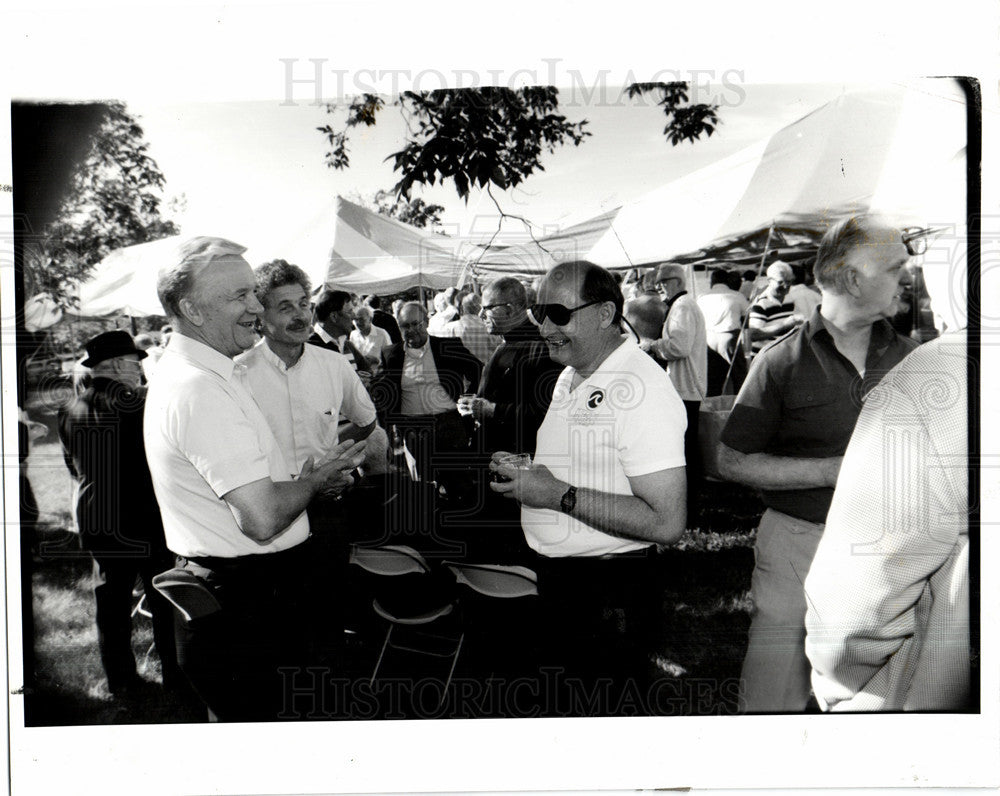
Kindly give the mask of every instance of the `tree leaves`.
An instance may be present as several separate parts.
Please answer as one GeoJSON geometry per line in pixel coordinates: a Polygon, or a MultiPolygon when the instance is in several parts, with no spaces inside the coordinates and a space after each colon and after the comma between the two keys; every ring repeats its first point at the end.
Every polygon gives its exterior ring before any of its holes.
{"type": "MultiPolygon", "coordinates": [[[[550,85],[521,88],[485,87],[474,89],[442,89],[425,92],[403,91],[392,104],[399,108],[408,129],[404,147],[386,158],[401,177],[391,190],[408,199],[414,185],[431,185],[451,179],[459,196],[467,200],[472,187],[487,188],[491,183],[503,189],[517,186],[537,170],[544,170],[541,157],[568,143],[578,146],[592,134],[586,129],[587,121],[570,122],[559,112],[559,91],[550,85]]],[[[717,105],[689,103],[688,83],[682,82],[664,83],[633,83],[626,88],[627,97],[634,99],[652,93],[668,120],[663,134],[672,145],[712,135],[719,123],[717,105]]],[[[329,148],[324,159],[329,167],[339,169],[349,168],[348,136],[353,127],[374,125],[385,103],[375,94],[362,94],[346,105],[346,116],[341,129],[328,125],[317,128],[326,137],[329,148]]],[[[340,106],[331,103],[326,110],[332,114],[339,112],[340,106]]]]}
{"type": "Polygon", "coordinates": [[[93,138],[88,156],[75,170],[71,178],[71,187],[55,219],[44,231],[44,239],[32,243],[26,259],[30,280],[35,290],[49,292],[61,308],[74,306],[73,284],[89,277],[94,265],[116,249],[177,234],[179,229],[160,215],[160,196],[165,180],[155,161],[149,155],[142,128],[120,102],[107,104],[104,120],[93,138]]]}

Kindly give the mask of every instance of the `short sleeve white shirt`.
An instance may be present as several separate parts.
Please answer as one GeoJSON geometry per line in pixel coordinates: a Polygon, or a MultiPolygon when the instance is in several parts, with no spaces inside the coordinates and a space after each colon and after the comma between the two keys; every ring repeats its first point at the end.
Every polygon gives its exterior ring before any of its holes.
{"type": "Polygon", "coordinates": [[[287,367],[262,338],[253,348],[237,357],[236,362],[245,366],[251,391],[275,437],[284,458],[294,473],[298,473],[310,455],[318,465],[338,443],[338,419],[341,414],[360,428],[376,421],[376,411],[368,393],[354,369],[343,355],[317,346],[305,345],[301,356],[291,367],[287,367]]]}
{"type": "MultiPolygon", "coordinates": [[[[538,432],[535,462],[546,466],[557,478],[579,488],[588,488],[611,494],[633,495],[627,478],[685,466],[683,439],[687,421],[684,406],[667,374],[631,340],[624,341],[591,376],[571,391],[575,370],[566,367],[557,382],[549,409],[538,432]]],[[[635,551],[650,545],[646,542],[618,538],[597,530],[562,512],[522,506],[521,519],[527,543],[537,552],[548,557],[597,556],[635,551]]]]}
{"type": "Polygon", "coordinates": [[[162,518],[168,548],[178,555],[230,557],[275,552],[297,546],[309,536],[309,524],[305,512],[264,546],[244,535],[223,495],[239,487],[267,478],[277,482],[291,480],[290,472],[266,420],[250,392],[244,367],[209,347],[175,331],[158,364],[157,379],[150,384],[145,410],[144,435],[147,457],[162,518]]]}
{"type": "Polygon", "coordinates": [[[392,345],[391,338],[385,329],[372,325],[367,336],[358,329],[352,331],[349,338],[351,342],[364,357],[380,361],[382,351],[392,345]]]}

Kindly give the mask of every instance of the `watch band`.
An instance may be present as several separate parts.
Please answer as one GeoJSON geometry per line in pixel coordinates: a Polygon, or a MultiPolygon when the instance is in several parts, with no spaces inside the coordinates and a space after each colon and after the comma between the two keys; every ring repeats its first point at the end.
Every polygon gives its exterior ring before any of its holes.
{"type": "Polygon", "coordinates": [[[571,514],[575,507],[577,488],[574,486],[570,486],[568,490],[563,495],[561,499],[560,506],[561,511],[566,514],[571,514]]]}

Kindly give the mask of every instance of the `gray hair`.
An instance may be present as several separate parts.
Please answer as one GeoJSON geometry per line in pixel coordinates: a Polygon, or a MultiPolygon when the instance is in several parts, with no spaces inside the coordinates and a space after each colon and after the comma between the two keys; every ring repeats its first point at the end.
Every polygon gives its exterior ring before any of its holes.
{"type": "Polygon", "coordinates": [[[461,311],[463,315],[477,315],[481,308],[481,299],[474,293],[469,293],[462,298],[461,305],[461,311]]]}
{"type": "Polygon", "coordinates": [[[428,310],[422,302],[416,301],[407,301],[400,307],[399,314],[402,314],[403,311],[410,307],[415,307],[418,309],[423,320],[427,320],[429,316],[428,310]]]}
{"type": "Polygon", "coordinates": [[[794,272],[792,268],[788,263],[779,260],[772,263],[766,270],[766,276],[769,278],[780,278],[791,284],[794,279],[794,272]]]}
{"type": "Polygon", "coordinates": [[[884,222],[872,216],[860,215],[846,218],[836,224],[827,231],[820,243],[813,271],[815,280],[823,288],[841,294],[847,292],[848,265],[846,260],[852,251],[865,246],[900,242],[899,232],[884,222]]]}
{"type": "Polygon", "coordinates": [[[362,305],[357,309],[355,314],[357,319],[363,318],[369,321],[373,318],[374,310],[370,306],[366,305],[362,305]]]}
{"type": "Polygon", "coordinates": [[[173,318],[180,317],[180,301],[192,295],[194,283],[198,275],[215,259],[228,258],[241,258],[247,248],[223,238],[201,236],[187,240],[180,244],[177,251],[178,261],[159,270],[157,281],[157,294],[167,316],[173,318]]]}

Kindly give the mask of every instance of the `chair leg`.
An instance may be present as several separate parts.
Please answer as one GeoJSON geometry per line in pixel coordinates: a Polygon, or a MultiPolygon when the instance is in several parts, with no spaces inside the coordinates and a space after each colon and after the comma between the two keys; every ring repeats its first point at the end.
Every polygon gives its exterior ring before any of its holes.
{"type": "Polygon", "coordinates": [[[452,661],[437,707],[439,709],[443,704],[455,670],[460,654],[464,640],[464,631],[459,637],[452,661]]]}
{"type": "Polygon", "coordinates": [[[389,643],[391,634],[394,626],[390,623],[377,661],[369,682],[369,686],[372,687],[389,643]]]}

